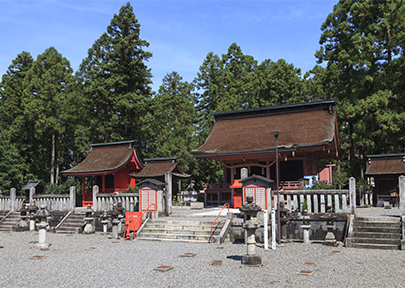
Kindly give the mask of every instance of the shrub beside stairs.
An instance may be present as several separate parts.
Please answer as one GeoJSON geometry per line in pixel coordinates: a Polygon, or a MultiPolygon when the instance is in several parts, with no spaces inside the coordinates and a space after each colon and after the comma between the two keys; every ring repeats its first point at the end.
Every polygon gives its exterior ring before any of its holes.
{"type": "MultiPolygon", "coordinates": [[[[207,243],[211,242],[211,226],[214,221],[206,221],[174,219],[168,218],[159,218],[148,222],[137,237],[136,240],[161,241],[179,242],[202,243],[207,243]]],[[[213,228],[213,237],[217,237],[220,233],[223,226],[224,226],[225,220],[221,220],[216,222],[213,228]]]]}
{"type": "Polygon", "coordinates": [[[400,218],[386,217],[356,217],[352,216],[349,226],[348,238],[346,238],[346,246],[355,248],[384,249],[396,250],[401,249],[401,225],[400,218]]]}

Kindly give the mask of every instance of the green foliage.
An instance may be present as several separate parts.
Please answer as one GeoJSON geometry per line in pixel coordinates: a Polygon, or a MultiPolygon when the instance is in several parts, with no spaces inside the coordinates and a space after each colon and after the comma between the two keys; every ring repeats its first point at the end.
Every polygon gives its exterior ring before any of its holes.
{"type": "Polygon", "coordinates": [[[18,192],[20,186],[20,182],[22,177],[21,172],[22,165],[19,162],[19,158],[18,151],[14,145],[10,141],[8,132],[4,131],[0,131],[0,189],[4,194],[8,194],[11,188],[16,188],[18,192]]]}
{"type": "Polygon", "coordinates": [[[315,53],[319,63],[326,62],[326,70],[317,67],[312,71],[313,77],[308,77],[310,91],[317,91],[320,96],[328,95],[339,98],[338,111],[339,128],[342,151],[347,162],[349,175],[359,178],[364,170],[366,154],[374,154],[404,152],[404,127],[405,115],[402,110],[404,81],[399,75],[403,75],[403,52],[405,41],[405,33],[403,28],[405,7],[403,0],[375,0],[355,1],[341,0],[334,7],[333,11],[322,25],[322,34],[320,40],[321,48],[315,53]]]}
{"type": "Polygon", "coordinates": [[[69,194],[70,192],[70,187],[74,186],[75,188],[76,186],[76,191],[78,191],[80,187],[80,183],[76,181],[73,179],[69,179],[63,183],[58,185],[56,184],[55,183],[46,185],[44,192],[44,194],[63,195],[69,194]]]}
{"type": "Polygon", "coordinates": [[[153,104],[147,125],[149,130],[149,136],[147,148],[144,152],[149,157],[179,157],[178,162],[183,173],[189,173],[193,161],[193,157],[189,151],[196,148],[195,139],[197,118],[197,114],[195,106],[196,99],[193,90],[193,85],[182,81],[182,77],[175,71],[165,76],[157,94],[153,99],[153,104]]]}

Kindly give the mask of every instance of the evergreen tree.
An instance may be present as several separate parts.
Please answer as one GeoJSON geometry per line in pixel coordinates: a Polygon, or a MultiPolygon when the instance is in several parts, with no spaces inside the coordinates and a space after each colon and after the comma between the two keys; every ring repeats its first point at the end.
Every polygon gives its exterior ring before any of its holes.
{"type": "Polygon", "coordinates": [[[153,99],[153,110],[151,120],[148,126],[150,130],[150,142],[148,142],[148,157],[179,157],[178,161],[182,171],[188,173],[191,165],[193,161],[193,157],[189,151],[195,148],[195,136],[196,130],[197,114],[195,106],[196,98],[193,92],[194,86],[187,82],[183,82],[183,78],[176,72],[172,72],[165,76],[157,94],[153,99]]]}
{"type": "Polygon", "coordinates": [[[362,171],[365,164],[365,155],[373,153],[384,153],[403,151],[404,146],[396,141],[403,136],[403,115],[399,108],[402,101],[402,92],[397,89],[402,84],[398,76],[404,71],[401,65],[396,65],[401,62],[404,40],[403,24],[404,20],[404,0],[368,0],[362,1],[340,0],[321,27],[322,33],[320,41],[321,47],[316,54],[319,63],[326,62],[327,66],[326,79],[331,83],[328,88],[330,97],[339,97],[338,113],[340,128],[341,147],[345,153],[350,164],[350,175],[355,176],[361,176],[358,171],[362,171]],[[379,145],[382,138],[391,143],[383,146],[379,145]],[[382,113],[377,117],[371,117],[371,113],[382,113]]]}
{"type": "Polygon", "coordinates": [[[22,166],[19,162],[19,156],[18,151],[14,145],[10,141],[9,133],[5,130],[1,130],[0,133],[0,190],[9,194],[10,188],[17,188],[17,192],[21,187],[21,170],[22,166]]]}
{"type": "Polygon", "coordinates": [[[46,179],[50,176],[50,183],[53,184],[58,176],[56,172],[61,154],[66,152],[60,146],[67,140],[63,138],[65,132],[63,107],[76,104],[67,102],[67,97],[73,80],[72,73],[73,71],[68,60],[61,55],[55,48],[50,47],[42,54],[37,57],[24,79],[24,97],[22,103],[24,107],[24,119],[32,129],[28,131],[21,131],[20,135],[26,140],[26,151],[28,157],[24,160],[30,172],[41,179],[46,179]]]}
{"type": "Polygon", "coordinates": [[[136,139],[144,146],[145,139],[143,131],[147,130],[144,126],[144,117],[148,114],[152,92],[150,87],[152,75],[145,62],[153,55],[149,52],[145,52],[144,48],[149,46],[148,42],[140,39],[140,25],[135,17],[132,6],[128,3],[120,9],[118,16],[116,13],[106,31],[93,45],[88,51],[88,57],[84,59],[76,75],[77,80],[80,85],[78,91],[86,110],[84,118],[80,128],[81,132],[79,137],[83,137],[88,143],[116,141],[136,139]]]}

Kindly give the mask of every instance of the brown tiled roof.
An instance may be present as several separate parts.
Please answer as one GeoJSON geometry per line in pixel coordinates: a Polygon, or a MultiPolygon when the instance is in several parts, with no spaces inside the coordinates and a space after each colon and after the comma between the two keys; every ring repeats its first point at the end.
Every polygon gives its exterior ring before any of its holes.
{"type": "Polygon", "coordinates": [[[371,154],[369,157],[369,163],[367,166],[366,175],[372,176],[373,175],[380,175],[405,174],[405,163],[403,162],[403,158],[405,154],[398,154],[392,155],[386,154],[388,155],[375,155],[374,158],[371,154]]]}
{"type": "MultiPolygon", "coordinates": [[[[134,141],[127,141],[123,142],[108,143],[98,144],[92,144],[90,153],[88,155],[81,163],[74,167],[70,169],[63,171],[62,174],[69,175],[76,175],[104,173],[112,172],[120,168],[130,161],[135,152],[135,159],[136,157],[136,152],[134,144],[134,141]]],[[[138,161],[138,166],[141,163],[138,161]]]]}
{"type": "Polygon", "coordinates": [[[254,152],[261,152],[274,151],[275,147],[275,139],[272,131],[279,130],[278,145],[280,149],[296,148],[301,147],[310,147],[329,144],[337,137],[337,143],[339,143],[336,127],[337,123],[336,110],[319,109],[318,110],[296,111],[289,113],[277,113],[267,115],[216,119],[204,144],[196,150],[191,151],[195,157],[203,157],[219,155],[227,155],[254,152]]]}
{"type": "Polygon", "coordinates": [[[157,159],[145,159],[146,163],[146,165],[142,171],[138,173],[130,175],[132,176],[130,177],[139,178],[148,178],[162,176],[170,172],[180,177],[188,177],[190,176],[186,174],[182,174],[178,166],[178,164],[175,160],[175,158],[169,158],[167,159],[161,158],[157,159]]]}

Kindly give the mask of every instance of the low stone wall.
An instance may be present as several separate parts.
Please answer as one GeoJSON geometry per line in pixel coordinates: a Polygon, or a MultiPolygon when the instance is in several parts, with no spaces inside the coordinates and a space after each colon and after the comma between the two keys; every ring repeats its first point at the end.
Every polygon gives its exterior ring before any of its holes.
{"type": "MultiPolygon", "coordinates": [[[[323,241],[327,233],[326,222],[322,217],[324,213],[318,213],[310,216],[309,222],[311,226],[309,233],[311,241],[323,241]]],[[[292,216],[287,224],[287,239],[292,240],[303,240],[303,231],[301,227],[303,223],[302,216],[292,216]]],[[[337,241],[343,242],[347,226],[347,214],[343,213],[336,213],[335,227],[333,232],[337,241]]],[[[243,219],[234,217],[230,231],[231,235],[230,236],[232,242],[244,242],[244,230],[242,227],[243,219]]],[[[258,217],[260,225],[260,228],[256,230],[255,234],[256,236],[256,242],[260,243],[264,243],[264,236],[263,213],[259,213],[258,217]]],[[[269,242],[271,242],[271,219],[269,219],[268,232],[269,242]]]]}

